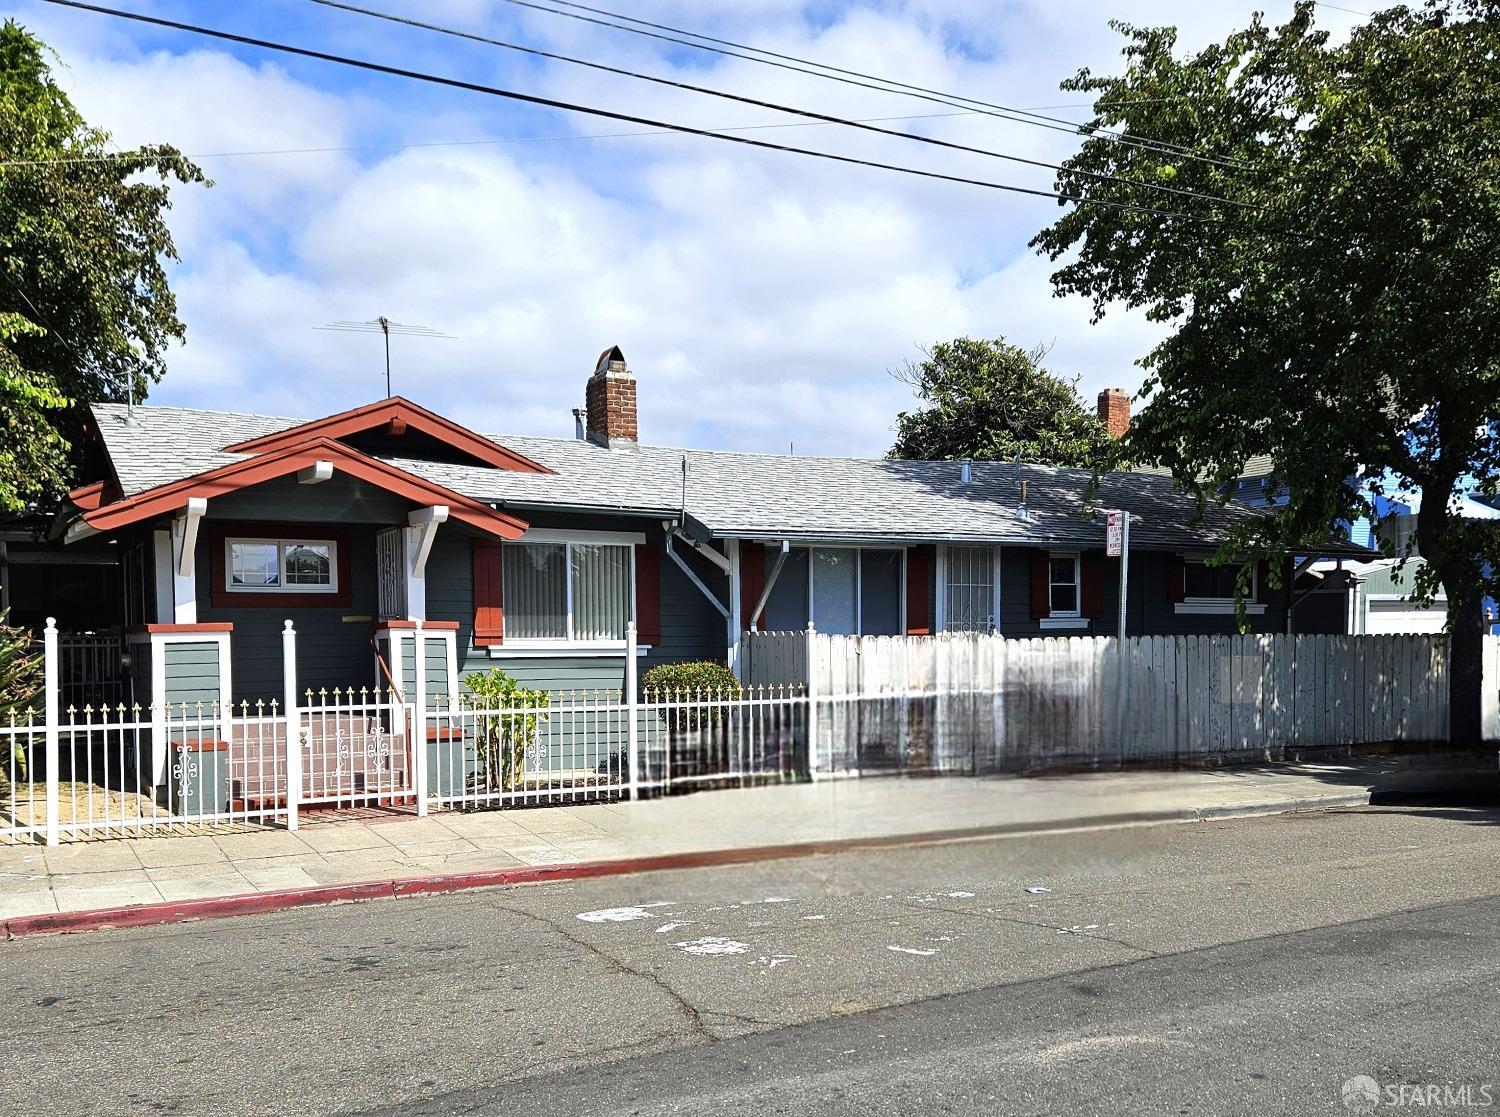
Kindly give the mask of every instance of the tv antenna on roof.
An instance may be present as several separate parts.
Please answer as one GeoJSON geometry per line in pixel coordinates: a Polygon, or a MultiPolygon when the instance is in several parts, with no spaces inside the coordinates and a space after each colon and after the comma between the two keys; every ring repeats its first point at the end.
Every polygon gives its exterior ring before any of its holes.
{"type": "Polygon", "coordinates": [[[453,339],[453,335],[449,335],[427,327],[397,323],[382,315],[367,321],[339,321],[314,328],[329,331],[380,333],[384,335],[386,392],[387,399],[392,395],[390,356],[390,339],[393,334],[398,335],[428,338],[453,339]]]}

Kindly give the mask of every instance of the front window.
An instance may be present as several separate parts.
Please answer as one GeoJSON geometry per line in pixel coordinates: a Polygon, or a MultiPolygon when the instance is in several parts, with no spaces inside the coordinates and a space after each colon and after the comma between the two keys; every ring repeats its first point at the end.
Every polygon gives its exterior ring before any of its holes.
{"type": "MultiPolygon", "coordinates": [[[[904,551],[894,548],[818,547],[788,551],[756,627],[762,631],[801,631],[811,620],[817,631],[833,635],[898,635],[902,630],[904,551]]],[[[767,578],[779,558],[773,552],[766,557],[767,578]]]]}
{"type": "MultiPolygon", "coordinates": [[[[1236,594],[1239,566],[1231,563],[1212,566],[1203,561],[1188,560],[1184,564],[1184,596],[1186,600],[1232,601],[1236,594]]],[[[1248,596],[1254,598],[1254,585],[1248,596]]]]}
{"type": "Polygon", "coordinates": [[[505,544],[502,570],[505,636],[507,640],[610,642],[625,640],[625,628],[632,614],[632,549],[629,545],[557,542],[505,544]]]}
{"type": "Polygon", "coordinates": [[[228,539],[225,544],[227,552],[227,589],[233,592],[286,592],[331,593],[337,590],[337,544],[331,540],[228,539]]]}
{"type": "Polygon", "coordinates": [[[1054,617],[1080,617],[1079,594],[1079,559],[1077,555],[1053,555],[1049,563],[1049,591],[1050,615],[1054,617]]]}
{"type": "Polygon", "coordinates": [[[994,549],[989,547],[956,546],[946,548],[944,606],[944,628],[949,631],[988,632],[995,630],[994,549]]]}

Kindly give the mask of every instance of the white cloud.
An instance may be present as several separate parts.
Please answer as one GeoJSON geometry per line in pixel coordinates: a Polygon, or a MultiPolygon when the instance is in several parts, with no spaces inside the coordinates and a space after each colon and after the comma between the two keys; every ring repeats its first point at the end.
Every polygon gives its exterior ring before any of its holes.
{"type": "MultiPolygon", "coordinates": [[[[654,442],[829,453],[883,453],[908,390],[885,373],[916,354],[914,347],[964,333],[1051,344],[1054,371],[1080,375],[1086,399],[1106,385],[1138,386],[1136,362],[1160,334],[1137,315],[1119,313],[1092,327],[1086,302],[1052,298],[1047,265],[1024,245],[1057,212],[1048,202],[683,138],[653,138],[521,143],[206,160],[213,191],[181,191],[171,220],[185,259],[174,280],[190,336],[153,400],[313,416],[371,400],[383,392],[379,338],[314,330],[327,321],[385,315],[455,334],[455,340],[394,341],[395,389],[487,431],[567,434],[594,358],[607,344],[622,344],[640,381],[642,437],[654,442]]],[[[631,132],[618,122],[529,113],[458,92],[440,97],[386,80],[349,91],[343,71],[287,70],[276,60],[244,62],[209,46],[180,54],[137,51],[127,35],[46,11],[27,19],[67,57],[79,107],[126,143],[166,139],[193,153],[631,132]]],[[[1106,4],[876,3],[815,26],[794,0],[740,0],[713,6],[668,0],[644,7],[649,17],[1008,105],[1066,103],[1055,84],[1083,64],[1112,70],[1120,41],[1105,25],[1114,10],[1106,4]]],[[[533,12],[519,20],[528,40],[727,89],[857,117],[946,111],[945,107],[685,51],[533,12]]],[[[455,48],[428,35],[411,41],[414,65],[478,72],[552,96],[706,126],[785,121],[782,116],[558,65],[529,69],[501,52],[455,48]]],[[[761,138],[1045,188],[1049,173],[826,127],[746,133],[761,138]]],[[[1068,136],[976,115],[912,124],[928,134],[1047,160],[1067,153],[1068,136]]],[[[1251,6],[1156,2],[1121,13],[1138,23],[1178,20],[1193,45],[1243,22],[1251,6]]],[[[421,17],[468,27],[500,26],[495,6],[451,0],[403,7],[421,17]]],[[[339,46],[330,28],[348,28],[353,54],[396,40],[352,17],[321,25],[320,40],[339,46]]]]}

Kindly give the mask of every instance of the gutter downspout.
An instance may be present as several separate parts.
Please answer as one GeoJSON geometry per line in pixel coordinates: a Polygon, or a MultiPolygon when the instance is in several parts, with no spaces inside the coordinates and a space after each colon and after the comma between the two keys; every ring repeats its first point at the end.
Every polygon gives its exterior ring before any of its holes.
{"type": "Polygon", "coordinates": [[[776,561],[766,581],[764,588],[748,621],[748,629],[753,632],[758,630],[757,623],[760,617],[789,554],[789,541],[784,538],[781,542],[781,549],[776,561]]]}

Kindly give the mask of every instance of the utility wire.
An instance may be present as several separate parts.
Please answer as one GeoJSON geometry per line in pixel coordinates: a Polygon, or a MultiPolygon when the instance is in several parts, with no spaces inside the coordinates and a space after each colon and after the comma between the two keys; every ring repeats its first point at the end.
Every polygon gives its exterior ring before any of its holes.
{"type": "Polygon", "coordinates": [[[1252,165],[1240,159],[1203,154],[1178,144],[1102,128],[1090,128],[1072,121],[896,81],[714,38],[563,0],[552,1],[573,8],[627,21],[619,23],[526,0],[504,0],[510,4],[701,50],[890,94],[902,95],[955,107],[978,107],[984,114],[1019,123],[1082,136],[1103,138],[1134,148],[1235,169],[1252,169],[1252,165]],[[671,34],[646,29],[658,28],[671,34]]]}
{"type": "MultiPolygon", "coordinates": [[[[343,0],[309,0],[315,4],[361,15],[403,26],[415,28],[655,84],[877,134],[1059,172],[1066,168],[1055,163],[949,141],[701,86],[549,51],[348,3],[343,0]]],[[[1258,208],[1252,203],[1108,173],[1082,170],[1075,172],[1087,178],[1250,209],[1258,208]]]]}
{"type": "Polygon", "coordinates": [[[186,32],[263,49],[555,109],[570,111],[768,150],[804,155],[842,163],[994,190],[1164,217],[1206,222],[1221,220],[1184,212],[1163,210],[1135,203],[1106,200],[955,175],[755,139],[608,110],[397,67],[152,16],[115,9],[74,0],[44,0],[50,4],[116,17],[134,22],[186,32]]]}
{"type": "MultiPolygon", "coordinates": [[[[672,130],[659,129],[621,132],[548,136],[526,136],[463,140],[417,142],[394,144],[347,145],[193,153],[185,153],[180,157],[192,161],[211,159],[289,155],[373,152],[396,152],[434,148],[486,146],[530,143],[556,143],[676,135],[672,130]]],[[[0,160],[0,168],[101,163],[140,157],[140,151],[125,151],[99,155],[73,156],[27,160],[0,160]]],[[[817,120],[717,127],[714,131],[731,132],[820,127],[826,126],[817,120]]],[[[974,115],[969,111],[905,116],[865,118],[860,122],[881,122],[943,118],[974,115]]]]}

